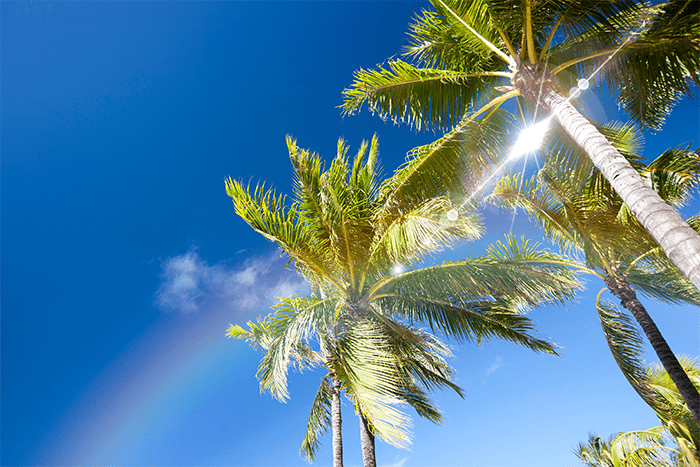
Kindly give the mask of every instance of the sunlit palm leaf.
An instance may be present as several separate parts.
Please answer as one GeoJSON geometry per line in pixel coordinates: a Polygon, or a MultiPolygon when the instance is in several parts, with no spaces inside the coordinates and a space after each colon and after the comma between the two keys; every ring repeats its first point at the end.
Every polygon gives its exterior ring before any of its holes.
{"type": "MultiPolygon", "coordinates": [[[[450,349],[435,336],[422,330],[401,325],[392,319],[382,310],[377,310],[373,308],[372,319],[378,323],[389,344],[398,357],[396,364],[396,368],[402,376],[412,392],[422,394],[421,386],[428,390],[439,389],[453,389],[458,395],[463,396],[462,389],[452,382],[454,375],[454,369],[445,361],[445,357],[453,356],[450,349]]],[[[439,415],[437,409],[433,408],[430,412],[439,415]]],[[[436,422],[440,420],[439,416],[435,419],[430,419],[436,422]]],[[[419,407],[414,407],[420,414],[419,407]]],[[[423,404],[424,410],[428,410],[423,404]]]]}
{"type": "MultiPolygon", "coordinates": [[[[679,465],[696,466],[700,463],[700,428],[687,407],[674,384],[665,370],[657,365],[651,365],[647,370],[646,376],[649,385],[663,401],[664,403],[657,408],[656,412],[666,428],[674,437],[679,446],[680,454],[686,463],[679,465]]],[[[686,373],[696,387],[700,389],[700,370],[696,360],[681,357],[679,360],[686,373]]]]}
{"type": "Polygon", "coordinates": [[[654,129],[659,129],[681,95],[690,93],[689,81],[700,85],[700,9],[697,2],[673,1],[645,9],[648,20],[645,28],[603,68],[601,77],[612,87],[619,89],[618,102],[636,122],[654,129]]]}
{"type": "Polygon", "coordinates": [[[669,303],[679,304],[686,303],[700,305],[700,293],[687,279],[684,275],[674,267],[669,265],[667,259],[664,257],[660,259],[658,267],[649,267],[633,268],[628,271],[626,275],[630,283],[634,284],[635,289],[648,296],[669,303]]]}
{"type": "Polygon", "coordinates": [[[605,338],[615,361],[630,384],[646,403],[653,407],[658,401],[654,392],[648,385],[644,366],[640,360],[643,353],[643,342],[637,327],[629,316],[620,310],[609,301],[601,300],[597,305],[598,313],[605,338]]]}
{"type": "Polygon", "coordinates": [[[405,447],[410,443],[410,420],[407,415],[397,408],[404,402],[396,396],[403,383],[393,367],[395,359],[387,347],[387,343],[376,327],[368,323],[361,323],[350,328],[345,336],[338,344],[338,357],[335,361],[333,367],[349,397],[355,402],[357,408],[370,422],[375,434],[394,446],[405,447]]]}
{"type": "Polygon", "coordinates": [[[391,60],[387,68],[380,67],[376,70],[360,70],[355,72],[354,81],[350,88],[343,91],[344,102],[342,107],[344,115],[356,113],[366,104],[369,111],[394,122],[407,124],[419,130],[425,127],[447,130],[457,124],[462,116],[471,108],[478,109],[484,102],[480,96],[489,86],[506,84],[504,76],[494,75],[488,72],[458,72],[429,68],[419,68],[400,60],[391,60]]]}
{"type": "Polygon", "coordinates": [[[487,201],[508,209],[515,209],[519,207],[523,209],[540,224],[546,235],[556,243],[565,254],[578,250],[582,250],[580,236],[576,230],[572,229],[565,208],[552,193],[535,185],[535,177],[522,183],[519,175],[508,175],[502,179],[487,198],[487,201]]]}
{"type": "Polygon", "coordinates": [[[294,261],[297,268],[303,275],[313,280],[318,281],[328,277],[327,271],[333,269],[327,250],[324,245],[315,242],[310,231],[303,223],[298,221],[298,210],[297,205],[286,206],[285,197],[277,194],[274,190],[266,190],[264,184],[256,186],[251,195],[249,187],[245,188],[242,184],[229,178],[226,182],[227,194],[232,198],[236,212],[243,219],[255,230],[269,240],[275,242],[294,261]]]}
{"type": "Polygon", "coordinates": [[[289,396],[287,385],[287,376],[288,368],[295,362],[300,369],[311,363],[309,359],[312,355],[320,362],[320,355],[308,352],[308,341],[314,333],[327,333],[332,322],[336,307],[337,299],[317,299],[297,297],[281,298],[275,308],[276,312],[268,317],[266,321],[267,329],[273,338],[258,367],[258,377],[261,389],[270,392],[272,396],[282,401],[288,400],[289,396]]]}
{"type": "Polygon", "coordinates": [[[685,205],[700,189],[700,150],[691,150],[690,146],[683,147],[679,146],[667,150],[648,165],[642,173],[651,183],[653,187],[665,201],[678,207],[685,205]]]}
{"type": "Polygon", "coordinates": [[[313,402],[308,422],[305,436],[300,451],[309,461],[313,461],[320,444],[319,438],[327,431],[331,423],[331,411],[332,389],[328,381],[327,375],[322,380],[313,402]]]}
{"type": "Polygon", "coordinates": [[[437,252],[459,240],[478,238],[482,232],[482,223],[476,214],[462,213],[454,220],[448,219],[448,213],[456,207],[445,197],[429,199],[414,209],[407,212],[397,213],[397,217],[386,219],[391,223],[376,233],[371,249],[373,269],[380,271],[389,271],[393,265],[400,264],[406,267],[413,266],[426,255],[437,252]]]}
{"type": "Polygon", "coordinates": [[[432,144],[415,148],[409,153],[407,162],[395,172],[393,176],[381,184],[381,198],[383,206],[377,214],[382,218],[391,218],[402,210],[411,209],[431,198],[450,195],[457,202],[464,201],[491,171],[494,162],[503,160],[508,150],[507,143],[509,139],[508,127],[513,118],[509,112],[498,109],[493,111],[488,118],[474,121],[467,118],[451,132],[432,144]]]}
{"type": "MultiPolygon", "coordinates": [[[[436,7],[442,10],[441,13],[423,10],[409,26],[410,45],[404,49],[405,55],[414,58],[420,65],[463,72],[474,72],[497,69],[501,64],[500,62],[491,62],[492,52],[475,36],[467,30],[449,14],[436,2],[436,7]]],[[[446,2],[460,13],[472,17],[483,18],[490,13],[483,2],[471,2],[471,5],[461,5],[454,2],[446,2]],[[465,7],[472,11],[464,12],[465,7]]],[[[489,21],[481,21],[472,25],[481,35],[486,37],[492,43],[500,45],[501,39],[495,30],[486,30],[489,21]]]]}

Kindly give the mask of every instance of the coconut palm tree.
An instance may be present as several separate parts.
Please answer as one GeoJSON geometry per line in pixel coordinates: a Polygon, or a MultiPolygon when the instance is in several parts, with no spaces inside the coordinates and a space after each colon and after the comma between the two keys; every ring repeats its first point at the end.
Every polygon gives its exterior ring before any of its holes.
{"type": "MultiPolygon", "coordinates": [[[[410,43],[404,53],[413,63],[397,59],[389,61],[388,66],[355,72],[355,82],[344,93],[343,113],[350,114],[359,111],[364,104],[383,118],[410,124],[416,128],[431,127],[449,132],[434,144],[415,150],[427,160],[446,158],[448,167],[459,156],[470,157],[474,154],[469,144],[475,133],[492,119],[508,120],[501,106],[512,97],[522,109],[529,109],[533,120],[552,114],[561,129],[584,151],[675,265],[700,289],[700,235],[687,225],[676,211],[654,192],[607,139],[571,104],[571,99],[586,88],[607,86],[617,94],[618,103],[641,126],[659,130],[667,115],[682,96],[690,95],[693,86],[700,83],[700,3],[692,0],[672,0],[654,5],[632,0],[600,0],[584,2],[577,0],[430,0],[436,11],[422,11],[410,28],[410,43]],[[565,97],[570,87],[573,93],[570,98],[565,97]]],[[[540,132],[552,123],[550,116],[534,127],[540,132]]],[[[433,160],[432,165],[446,165],[433,160]]]]}
{"type": "MultiPolygon", "coordinates": [[[[405,444],[405,415],[396,408],[398,403],[408,403],[422,414],[422,394],[418,388],[450,387],[445,368],[421,350],[428,339],[405,329],[416,323],[462,342],[504,339],[538,352],[555,353],[553,344],[532,335],[533,323],[522,313],[522,309],[569,299],[578,285],[565,259],[509,237],[507,243],[494,246],[486,255],[415,269],[423,258],[457,241],[477,237],[481,229],[476,214],[458,214],[451,199],[444,195],[452,181],[447,175],[436,179],[414,158],[381,183],[376,172],[378,149],[376,136],[369,144],[364,141],[352,162],[347,157],[347,145],[340,139],[334,160],[326,171],[319,156],[299,148],[294,140],[286,138],[295,178],[293,202],[261,185],[251,188],[229,178],[225,184],[237,214],[259,233],[277,244],[311,286],[312,296],[281,299],[274,316],[247,331],[260,336],[260,342],[272,335],[258,372],[261,387],[281,399],[287,398],[286,377],[290,364],[299,361],[302,367],[314,359],[324,365],[333,384],[322,385],[320,400],[328,401],[329,385],[337,395],[341,389],[350,397],[361,420],[365,465],[374,465],[373,434],[397,445],[405,444]],[[314,340],[319,347],[312,355],[307,342],[314,340]]],[[[312,412],[312,426],[326,426],[322,407],[312,412]]],[[[234,326],[228,332],[235,337],[249,337],[234,326]]],[[[431,354],[440,356],[437,346],[431,354]]]]}
{"type": "MultiPolygon", "coordinates": [[[[607,301],[603,300],[598,303],[599,315],[606,340],[618,365],[634,389],[655,412],[661,422],[661,426],[646,430],[620,434],[606,442],[595,436],[590,436],[588,446],[580,445],[575,452],[587,465],[596,466],[641,465],[689,467],[700,467],[700,428],[678,390],[666,371],[657,365],[651,365],[645,368],[641,361],[643,349],[641,336],[632,319],[626,314],[607,301]]],[[[679,358],[682,366],[696,388],[700,388],[700,369],[695,361],[687,358],[679,358]]]]}
{"type": "MultiPolygon", "coordinates": [[[[649,296],[666,302],[700,304],[700,293],[671,265],[650,236],[629,212],[627,207],[605,179],[589,165],[581,163],[582,154],[576,149],[564,150],[567,144],[552,148],[544,168],[523,185],[519,175],[505,177],[494,190],[489,199],[502,206],[510,208],[521,207],[534,217],[544,230],[545,235],[553,239],[565,253],[576,252],[585,254],[586,271],[603,279],[607,289],[620,299],[622,306],[631,312],[642,328],[661,362],[672,378],[696,419],[700,421],[700,396],[636,294],[635,290],[649,296]]],[[[669,204],[680,207],[700,186],[700,152],[680,147],[668,150],[646,166],[634,155],[635,138],[631,126],[618,126],[601,129],[612,139],[616,140],[632,165],[637,168],[643,180],[669,204]]]]}
{"type": "Polygon", "coordinates": [[[588,467],[676,467],[680,465],[673,461],[673,448],[668,446],[664,430],[659,426],[652,429],[619,433],[605,440],[593,434],[589,435],[588,444],[581,443],[575,448],[574,454],[588,467]]]}
{"type": "Polygon", "coordinates": [[[648,430],[633,431],[614,435],[605,440],[594,434],[589,435],[589,441],[585,444],[581,443],[574,449],[574,453],[586,466],[593,467],[672,467],[678,465],[671,461],[669,452],[672,448],[668,447],[665,442],[664,430],[659,426],[648,430]]]}

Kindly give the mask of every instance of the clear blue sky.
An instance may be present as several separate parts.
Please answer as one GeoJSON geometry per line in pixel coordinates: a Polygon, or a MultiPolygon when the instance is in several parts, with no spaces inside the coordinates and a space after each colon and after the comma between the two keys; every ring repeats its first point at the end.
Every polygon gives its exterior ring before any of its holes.
{"type": "MultiPolygon", "coordinates": [[[[224,189],[224,177],[266,182],[288,192],[292,176],[283,139],[289,133],[302,145],[332,158],[337,138],[343,135],[353,148],[378,132],[385,174],[401,163],[407,151],[436,137],[387,124],[365,112],[343,120],[337,107],[355,69],[372,67],[400,51],[409,20],[426,2],[0,2],[2,201],[2,440],[1,465],[165,465],[306,466],[297,453],[320,372],[292,376],[290,403],[282,404],[259,392],[254,373],[261,354],[223,336],[226,326],[266,314],[275,296],[305,292],[305,285],[284,267],[275,249],[236,217],[224,189]]],[[[602,284],[591,279],[575,304],[531,312],[542,333],[561,345],[563,358],[540,356],[506,343],[456,347],[454,363],[467,398],[437,394],[447,422],[439,427],[415,419],[412,450],[398,450],[378,442],[380,466],[579,466],[570,450],[592,430],[602,435],[654,426],[656,418],[629,387],[608,353],[592,302],[602,284]]],[[[645,302],[676,353],[700,355],[698,310],[645,302]]],[[[661,134],[647,135],[645,155],[652,158],[668,147],[700,140],[699,107],[687,102],[680,106],[661,134]]],[[[510,230],[511,215],[487,211],[488,237],[444,253],[446,259],[480,253],[510,230]]],[[[343,411],[346,466],[361,465],[357,419],[347,402],[343,411]]],[[[604,97],[587,96],[587,104],[598,117],[615,117],[615,109],[604,97]]],[[[542,235],[522,216],[515,218],[514,231],[540,241],[542,235]]],[[[330,438],[326,437],[316,465],[331,464],[330,438]]],[[[697,213],[698,200],[685,214],[697,213]]]]}

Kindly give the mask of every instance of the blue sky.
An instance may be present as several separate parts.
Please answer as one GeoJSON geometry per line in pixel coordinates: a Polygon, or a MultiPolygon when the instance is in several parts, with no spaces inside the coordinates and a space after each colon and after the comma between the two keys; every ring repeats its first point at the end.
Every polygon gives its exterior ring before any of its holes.
{"type": "MultiPolygon", "coordinates": [[[[302,281],[286,269],[275,248],[236,217],[224,189],[224,179],[261,180],[290,192],[291,173],[283,138],[288,134],[328,159],[341,135],[354,147],[378,132],[384,173],[390,173],[412,148],[436,137],[387,124],[366,112],[342,119],[337,107],[355,69],[373,67],[401,50],[410,18],[428,3],[407,1],[265,2],[4,2],[0,3],[2,283],[1,465],[178,465],[285,466],[307,465],[297,454],[320,373],[294,374],[290,380],[291,402],[282,405],[259,391],[254,373],[261,354],[223,336],[226,326],[265,314],[276,296],[306,292],[302,281]]],[[[381,466],[579,466],[570,450],[592,430],[602,435],[654,426],[655,416],[632,391],[610,357],[592,303],[602,284],[592,279],[573,305],[532,311],[541,333],[562,346],[562,358],[537,355],[507,343],[455,347],[455,365],[466,399],[448,393],[435,395],[447,418],[440,427],[415,419],[412,449],[398,450],[378,442],[378,461],[381,466]]],[[[676,354],[700,355],[700,322],[697,309],[645,302],[676,354]]],[[[645,156],[652,157],[671,146],[700,140],[698,104],[683,102],[659,135],[646,135],[645,156]]],[[[477,242],[461,244],[435,260],[479,254],[511,229],[511,215],[487,211],[487,237],[477,242]]],[[[361,465],[357,419],[347,402],[343,411],[346,466],[361,465]]],[[[620,117],[605,96],[587,95],[585,105],[599,119],[620,117]]],[[[512,231],[540,241],[542,235],[522,216],[517,216],[512,231]]],[[[315,465],[331,464],[328,436],[315,465]]],[[[685,213],[697,213],[698,199],[685,213]]]]}

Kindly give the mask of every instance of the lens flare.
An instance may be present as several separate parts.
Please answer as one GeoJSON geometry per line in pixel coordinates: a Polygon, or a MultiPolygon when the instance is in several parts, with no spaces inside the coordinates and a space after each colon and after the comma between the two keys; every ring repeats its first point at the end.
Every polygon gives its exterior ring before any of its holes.
{"type": "Polygon", "coordinates": [[[512,148],[509,160],[514,160],[524,155],[539,149],[549,128],[551,117],[549,117],[527,128],[521,132],[516,144],[512,148]]]}

